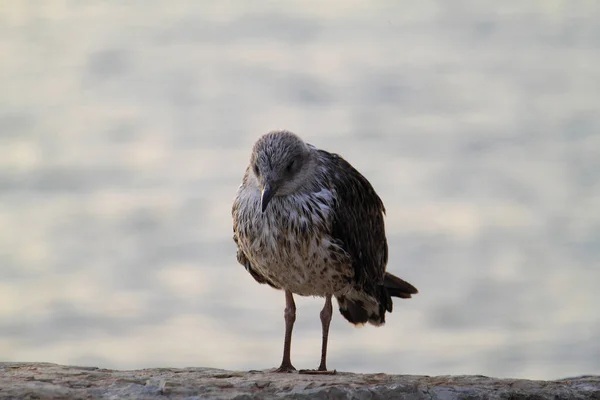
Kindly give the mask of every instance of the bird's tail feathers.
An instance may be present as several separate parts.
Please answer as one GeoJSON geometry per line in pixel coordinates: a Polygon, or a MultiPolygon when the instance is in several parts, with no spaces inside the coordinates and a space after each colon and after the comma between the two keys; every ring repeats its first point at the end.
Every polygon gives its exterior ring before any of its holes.
{"type": "Polygon", "coordinates": [[[340,314],[351,323],[357,326],[362,326],[368,322],[376,326],[382,326],[385,322],[385,302],[383,306],[375,297],[370,295],[363,291],[354,289],[342,295],[336,297],[338,302],[340,314]]]}
{"type": "Polygon", "coordinates": [[[394,297],[405,298],[411,298],[411,295],[418,293],[418,291],[414,286],[407,282],[391,274],[386,272],[383,285],[389,295],[394,297]]]}
{"type": "Polygon", "coordinates": [[[392,312],[393,306],[392,297],[407,298],[411,298],[411,295],[419,293],[413,285],[389,273],[386,273],[383,284],[378,286],[375,290],[374,296],[357,288],[351,290],[343,295],[336,296],[339,306],[340,313],[351,323],[357,326],[362,326],[368,322],[373,325],[378,326],[385,324],[385,312],[392,312]]]}
{"type": "Polygon", "coordinates": [[[351,323],[358,326],[362,326],[368,322],[373,325],[380,326],[385,324],[385,315],[386,311],[391,313],[393,304],[390,296],[384,286],[380,285],[376,288],[374,296],[357,288],[353,289],[342,296],[336,296],[339,306],[340,313],[351,323]]]}

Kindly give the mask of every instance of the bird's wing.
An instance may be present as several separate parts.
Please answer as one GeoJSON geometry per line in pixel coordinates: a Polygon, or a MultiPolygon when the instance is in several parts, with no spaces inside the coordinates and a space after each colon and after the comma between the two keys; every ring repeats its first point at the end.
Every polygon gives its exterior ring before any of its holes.
{"type": "MultiPolygon", "coordinates": [[[[238,244],[237,255],[237,260],[240,264],[244,266],[245,268],[256,281],[262,284],[267,284],[276,289],[281,289],[270,280],[259,273],[255,270],[241,248],[240,248],[238,244]]],[[[234,232],[233,238],[237,245],[237,237],[234,232]]]]}
{"type": "Polygon", "coordinates": [[[323,151],[325,161],[332,172],[328,174],[335,191],[334,213],[331,228],[331,235],[351,258],[355,276],[355,282],[368,291],[375,290],[377,286],[383,284],[388,256],[388,248],[385,233],[384,219],[385,209],[382,201],[366,178],[340,156],[323,151]]]}

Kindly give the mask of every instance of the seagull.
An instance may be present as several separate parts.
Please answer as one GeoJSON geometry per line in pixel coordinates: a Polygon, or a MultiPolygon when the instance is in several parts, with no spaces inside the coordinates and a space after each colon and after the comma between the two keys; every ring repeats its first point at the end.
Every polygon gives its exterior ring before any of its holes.
{"type": "Polygon", "coordinates": [[[321,362],[316,370],[300,370],[299,373],[320,374],[335,374],[335,370],[327,370],[326,362],[329,328],[332,317],[332,297],[336,298],[341,316],[357,327],[368,323],[378,327],[385,323],[385,312],[392,312],[392,297],[407,299],[419,292],[413,285],[387,272],[388,250],[384,222],[385,207],[369,181],[341,156],[319,149],[285,129],[264,134],[254,144],[249,163],[235,197],[232,208],[233,228],[233,239],[237,246],[237,260],[257,282],[284,291],[286,304],[284,312],[285,329],[283,358],[280,366],[274,372],[291,372],[296,370],[291,361],[291,340],[296,314],[294,295],[322,297],[326,300],[320,314],[322,329],[321,362]]]}

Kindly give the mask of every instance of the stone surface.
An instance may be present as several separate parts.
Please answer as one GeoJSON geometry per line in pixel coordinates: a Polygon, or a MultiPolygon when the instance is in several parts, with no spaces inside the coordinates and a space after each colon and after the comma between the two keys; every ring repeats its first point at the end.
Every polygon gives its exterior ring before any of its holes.
{"type": "Polygon", "coordinates": [[[482,376],[425,376],[341,373],[329,376],[289,374],[277,374],[267,371],[230,371],[207,368],[160,368],[126,371],[111,370],[92,367],[68,366],[44,363],[0,363],[0,399],[19,399],[60,398],[79,399],[102,398],[109,399],[132,398],[142,399],[151,398],[188,399],[197,398],[222,399],[364,399],[437,399],[441,400],[460,399],[509,399],[513,400],[572,399],[600,399],[600,376],[586,376],[554,381],[538,381],[511,379],[498,379],[482,376]]]}

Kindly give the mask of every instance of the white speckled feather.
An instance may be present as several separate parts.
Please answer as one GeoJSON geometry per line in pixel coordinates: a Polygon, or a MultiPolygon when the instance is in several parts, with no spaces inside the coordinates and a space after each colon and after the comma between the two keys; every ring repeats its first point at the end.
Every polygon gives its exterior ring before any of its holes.
{"type": "Polygon", "coordinates": [[[350,283],[353,276],[353,271],[347,255],[326,232],[331,224],[331,214],[333,202],[333,192],[324,188],[317,192],[294,194],[273,198],[266,212],[261,211],[260,193],[255,187],[242,185],[239,189],[237,199],[238,203],[236,218],[240,225],[237,229],[238,244],[257,272],[265,276],[280,287],[305,296],[324,296],[330,294],[341,294],[351,289],[350,283]],[[309,208],[316,206],[320,209],[321,213],[309,213],[309,208]],[[297,234],[304,225],[307,234],[297,234]]]}

